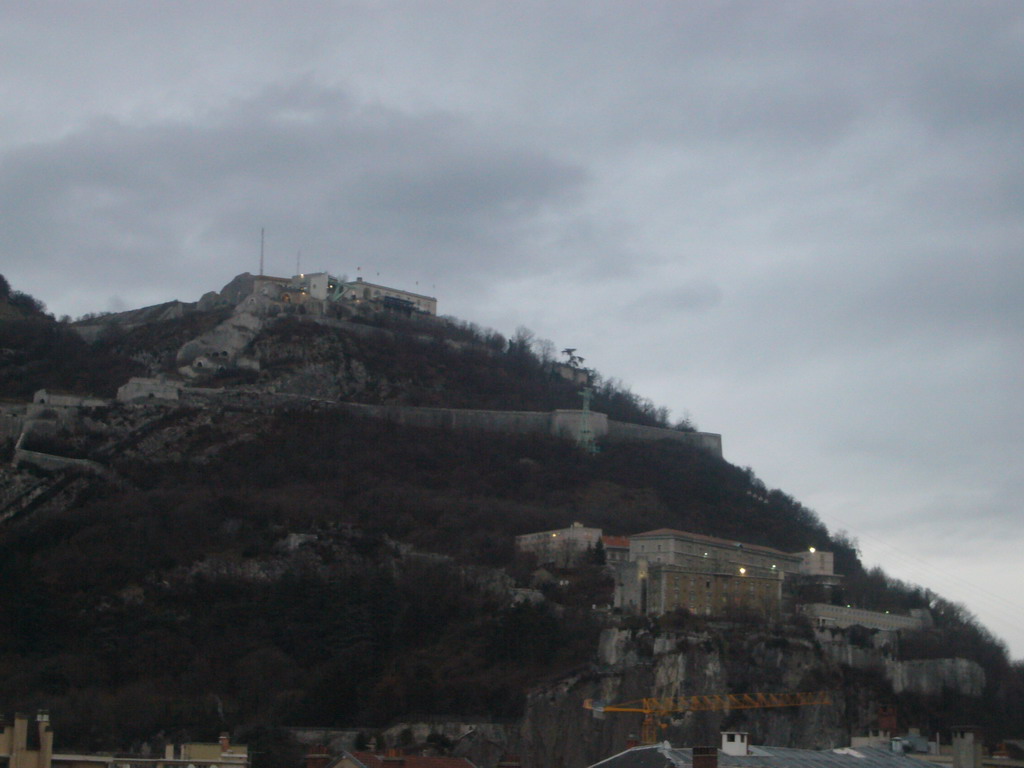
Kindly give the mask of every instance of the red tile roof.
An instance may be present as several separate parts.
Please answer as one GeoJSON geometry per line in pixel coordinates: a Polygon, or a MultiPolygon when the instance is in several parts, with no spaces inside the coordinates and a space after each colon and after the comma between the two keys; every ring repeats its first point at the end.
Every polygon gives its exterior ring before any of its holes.
{"type": "Polygon", "coordinates": [[[799,554],[787,553],[773,548],[703,535],[674,529],[663,528],[638,534],[634,534],[631,538],[672,536],[683,537],[706,542],[723,546],[736,547],[770,553],[774,555],[784,555],[790,557],[799,557],[799,554]]]}
{"type": "Polygon", "coordinates": [[[404,755],[396,757],[389,757],[385,755],[363,752],[355,752],[351,754],[367,768],[477,768],[474,764],[465,758],[404,755]]]}
{"type": "Polygon", "coordinates": [[[629,537],[621,536],[602,536],[602,540],[603,546],[608,547],[628,548],[630,540],[629,537]]]}

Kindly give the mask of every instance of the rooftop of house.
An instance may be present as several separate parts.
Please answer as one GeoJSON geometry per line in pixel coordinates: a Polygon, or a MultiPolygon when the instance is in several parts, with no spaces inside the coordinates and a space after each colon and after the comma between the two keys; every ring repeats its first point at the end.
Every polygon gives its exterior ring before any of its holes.
{"type": "Polygon", "coordinates": [[[409,755],[393,756],[367,752],[355,752],[349,754],[358,763],[366,768],[477,768],[474,764],[464,758],[409,755]]]}
{"type": "MultiPolygon", "coordinates": [[[[750,746],[748,755],[729,755],[721,751],[717,751],[717,765],[721,768],[904,768],[920,766],[920,761],[911,762],[911,758],[893,752],[888,749],[875,747],[852,749],[810,750],[776,747],[750,746]]],[[[689,748],[673,748],[666,742],[658,745],[635,747],[595,764],[590,768],[693,768],[693,750],[689,748]]]]}
{"type": "Polygon", "coordinates": [[[630,538],[625,536],[602,536],[601,540],[604,547],[629,548],[630,538]]]}

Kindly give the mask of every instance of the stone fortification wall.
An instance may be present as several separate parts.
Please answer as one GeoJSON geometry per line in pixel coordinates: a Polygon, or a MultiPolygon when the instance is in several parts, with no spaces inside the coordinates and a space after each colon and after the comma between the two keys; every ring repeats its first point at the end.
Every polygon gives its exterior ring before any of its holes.
{"type": "Polygon", "coordinates": [[[79,395],[50,392],[45,389],[40,389],[34,394],[33,401],[34,405],[48,406],[58,408],[100,408],[110,405],[110,401],[105,399],[79,395]]]}
{"type": "Polygon", "coordinates": [[[805,615],[823,626],[836,626],[842,628],[858,625],[871,629],[890,630],[921,630],[924,625],[923,618],[870,611],[862,609],[819,603],[803,604],[802,610],[805,615]]]}
{"type": "Polygon", "coordinates": [[[17,467],[23,464],[29,464],[51,471],[75,468],[101,474],[107,472],[103,466],[90,460],[65,457],[17,448],[14,455],[12,466],[17,467]]]}
{"type": "Polygon", "coordinates": [[[686,443],[705,450],[719,457],[723,457],[722,446],[722,438],[720,434],[699,432],[687,432],[671,429],[645,426],[609,420],[607,438],[611,440],[660,440],[667,439],[686,443]]]}
{"type": "MultiPolygon", "coordinates": [[[[551,412],[527,411],[507,411],[431,408],[408,406],[379,406],[343,403],[343,407],[360,414],[390,420],[400,424],[457,429],[468,429],[520,433],[545,433],[578,440],[583,430],[585,414],[578,410],[558,410],[551,412]]],[[[596,439],[605,438],[612,441],[633,440],[655,440],[668,439],[686,443],[708,451],[722,458],[721,435],[709,433],[689,432],[631,424],[609,420],[606,414],[591,411],[589,415],[590,429],[596,439]]]]}
{"type": "Polygon", "coordinates": [[[117,401],[124,403],[140,400],[156,399],[174,401],[179,399],[180,384],[157,378],[132,377],[129,382],[117,389],[117,401]]]}
{"type": "Polygon", "coordinates": [[[589,418],[589,428],[594,438],[601,438],[607,436],[609,427],[609,421],[604,413],[590,412],[588,416],[582,410],[557,410],[551,412],[549,429],[551,434],[574,440],[580,440],[584,430],[585,424],[589,418]]]}
{"type": "MultiPolygon", "coordinates": [[[[399,424],[437,428],[466,429],[516,433],[544,433],[579,440],[584,426],[584,412],[577,410],[558,410],[551,412],[529,411],[507,411],[433,408],[409,406],[391,406],[338,403],[342,408],[360,415],[389,420],[399,424]]],[[[594,437],[617,441],[628,440],[655,440],[668,439],[686,443],[708,451],[722,458],[721,435],[708,433],[684,432],[676,430],[642,426],[609,420],[606,414],[591,411],[589,415],[589,426],[594,437]]]]}
{"type": "Polygon", "coordinates": [[[551,414],[547,412],[519,411],[502,411],[371,405],[348,403],[339,403],[340,407],[355,414],[384,419],[405,425],[439,428],[464,429],[519,433],[548,433],[551,429],[551,414]]]}

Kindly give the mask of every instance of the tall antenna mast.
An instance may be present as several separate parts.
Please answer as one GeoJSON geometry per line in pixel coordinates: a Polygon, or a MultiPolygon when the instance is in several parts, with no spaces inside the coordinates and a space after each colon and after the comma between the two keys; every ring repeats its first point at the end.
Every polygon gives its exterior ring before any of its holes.
{"type": "Polygon", "coordinates": [[[301,266],[301,250],[298,250],[296,260],[296,270],[295,275],[302,275],[301,266]]]}
{"type": "Polygon", "coordinates": [[[259,275],[262,277],[264,274],[264,242],[265,238],[264,236],[265,230],[261,226],[261,234],[260,257],[260,264],[259,275]]]}

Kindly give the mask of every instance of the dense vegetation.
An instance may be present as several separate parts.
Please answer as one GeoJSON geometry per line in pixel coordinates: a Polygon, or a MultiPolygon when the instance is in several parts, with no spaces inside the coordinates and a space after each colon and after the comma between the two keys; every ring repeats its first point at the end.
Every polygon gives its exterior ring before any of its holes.
{"type": "MultiPolygon", "coordinates": [[[[607,444],[593,457],[556,438],[427,430],[356,418],[320,405],[268,414],[231,408],[210,415],[184,408],[157,425],[174,452],[155,457],[106,435],[52,437],[65,452],[95,458],[115,469],[119,482],[91,481],[74,505],[37,513],[0,529],[0,700],[5,710],[50,708],[64,749],[126,747],[163,737],[209,738],[225,728],[272,745],[274,727],[284,724],[378,727],[414,713],[517,716],[528,688],[589,662],[601,619],[590,606],[607,601],[610,583],[596,563],[559,585],[546,584],[547,604],[509,604],[508,575],[528,584],[531,564],[513,556],[514,535],[581,522],[621,535],[667,526],[794,551],[813,546],[835,552],[837,571],[846,574],[844,599],[877,611],[931,607],[937,627],[905,639],[901,652],[915,658],[962,655],[983,664],[990,682],[984,700],[928,702],[906,697],[899,705],[915,723],[975,719],[1006,735],[1024,706],[1024,671],[968,613],[925,590],[861,568],[853,540],[828,531],[815,514],[781,491],[767,489],[752,471],[675,442],[607,444]]],[[[354,399],[429,405],[541,410],[578,405],[578,387],[555,374],[551,346],[520,330],[511,340],[466,324],[424,323],[387,315],[353,317],[366,333],[283,318],[256,342],[276,354],[259,376],[270,383],[299,365],[362,366],[366,384],[354,399]]],[[[168,370],[181,343],[216,324],[224,315],[199,314],[107,334],[91,347],[39,309],[0,323],[0,395],[24,398],[40,387],[109,395],[137,369],[168,370]]],[[[594,408],[620,420],[666,426],[668,414],[621,385],[597,379],[594,408]]],[[[667,629],[696,626],[694,617],[679,615],[660,622],[667,629]]]]}
{"type": "MultiPolygon", "coordinates": [[[[437,407],[548,411],[561,408],[580,408],[582,385],[568,381],[557,373],[553,343],[535,339],[531,332],[521,327],[513,338],[450,319],[432,320],[380,314],[355,316],[350,323],[376,332],[355,334],[351,328],[326,327],[306,322],[295,316],[284,317],[265,331],[257,343],[266,362],[263,379],[272,379],[277,372],[299,365],[318,364],[332,366],[347,358],[357,361],[369,379],[369,386],[345,399],[437,407]]],[[[610,419],[652,426],[669,427],[667,408],[659,408],[615,379],[604,380],[596,371],[589,371],[593,410],[607,414],[610,419]]],[[[693,429],[684,419],[676,428],[693,429]]]]}
{"type": "Polygon", "coordinates": [[[46,313],[44,304],[28,294],[12,290],[4,277],[0,275],[0,399],[28,400],[40,388],[101,396],[113,396],[119,386],[142,369],[133,361],[101,347],[90,346],[64,322],[59,323],[46,313]]]}

